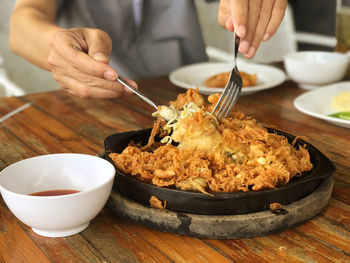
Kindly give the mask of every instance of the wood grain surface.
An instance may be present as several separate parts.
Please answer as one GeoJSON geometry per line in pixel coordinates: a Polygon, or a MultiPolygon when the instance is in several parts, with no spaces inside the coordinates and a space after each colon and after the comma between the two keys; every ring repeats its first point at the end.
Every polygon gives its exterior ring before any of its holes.
{"type": "MultiPolygon", "coordinates": [[[[286,231],[261,237],[241,239],[217,240],[199,239],[151,230],[116,217],[106,208],[91,222],[89,227],[79,234],[63,238],[48,238],[37,235],[27,226],[22,223],[10,212],[2,198],[0,198],[0,262],[155,262],[302,262],[350,262],[350,130],[300,113],[293,107],[293,100],[305,91],[292,82],[286,82],[280,86],[251,95],[241,97],[238,102],[239,108],[249,115],[253,116],[264,124],[295,135],[306,136],[310,142],[336,164],[334,188],[331,201],[323,212],[308,222],[286,231]]],[[[52,92],[32,94],[21,97],[0,98],[0,117],[27,102],[32,101],[33,105],[20,113],[0,123],[0,170],[17,161],[42,154],[66,152],[83,153],[95,155],[103,149],[104,138],[114,133],[151,127],[154,120],[151,115],[153,109],[135,96],[118,99],[82,99],[60,90],[52,92]]],[[[139,81],[139,89],[159,105],[175,99],[176,95],[186,91],[169,83],[167,76],[139,81]]]]}

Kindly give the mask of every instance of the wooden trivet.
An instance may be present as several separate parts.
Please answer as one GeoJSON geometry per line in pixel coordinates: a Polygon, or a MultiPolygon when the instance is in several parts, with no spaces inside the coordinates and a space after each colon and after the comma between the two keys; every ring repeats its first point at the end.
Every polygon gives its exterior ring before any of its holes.
{"type": "Polygon", "coordinates": [[[168,210],[163,210],[147,207],[122,196],[117,193],[112,191],[110,198],[107,205],[116,215],[127,219],[143,226],[162,231],[202,238],[223,239],[252,237],[265,235],[285,230],[302,223],[312,218],[322,211],[326,206],[330,199],[333,187],[333,175],[323,180],[315,191],[308,196],[300,200],[289,205],[283,206],[283,209],[274,213],[270,210],[242,215],[226,215],[222,216],[202,215],[176,212],[168,210]]]}

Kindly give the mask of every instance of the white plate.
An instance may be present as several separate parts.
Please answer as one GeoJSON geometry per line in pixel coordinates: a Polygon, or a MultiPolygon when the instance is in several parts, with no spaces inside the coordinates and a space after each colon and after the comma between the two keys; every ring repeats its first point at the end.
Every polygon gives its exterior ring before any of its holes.
{"type": "Polygon", "coordinates": [[[331,107],[331,101],[333,97],[337,95],[341,92],[350,92],[350,80],[345,82],[341,82],[334,84],[322,87],[305,93],[297,97],[294,101],[294,106],[300,111],[308,115],[325,120],[331,123],[344,127],[350,128],[350,121],[326,116],[335,112],[331,107]]]}
{"type": "MultiPolygon", "coordinates": [[[[208,62],[204,63],[193,64],[179,68],[170,73],[169,78],[173,84],[186,89],[198,87],[201,94],[221,93],[224,88],[213,88],[205,86],[204,82],[208,78],[216,74],[231,71],[232,69],[232,63],[215,63],[208,62]]],[[[285,81],[286,77],[285,73],[280,69],[270,66],[254,64],[238,61],[238,66],[239,70],[251,74],[257,74],[257,85],[255,86],[242,88],[241,95],[246,95],[277,86],[285,81]]]]}

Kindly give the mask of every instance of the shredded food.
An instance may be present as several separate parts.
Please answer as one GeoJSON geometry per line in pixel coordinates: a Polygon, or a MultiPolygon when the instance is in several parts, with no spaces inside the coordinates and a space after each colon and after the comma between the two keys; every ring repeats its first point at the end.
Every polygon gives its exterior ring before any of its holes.
{"type": "Polygon", "coordinates": [[[279,249],[279,251],[283,252],[287,250],[287,247],[285,246],[280,246],[279,249]]]}
{"type": "Polygon", "coordinates": [[[274,202],[276,203],[271,203],[269,206],[270,210],[275,211],[281,209],[283,207],[280,203],[274,202]]]}
{"type": "Polygon", "coordinates": [[[162,201],[161,201],[155,196],[151,196],[150,201],[149,199],[150,207],[160,209],[165,209],[166,207],[166,199],[163,204],[162,201]]]}
{"type": "Polygon", "coordinates": [[[209,194],[218,192],[253,191],[275,188],[287,184],[291,178],[301,176],[302,172],[312,170],[312,165],[309,154],[305,146],[294,147],[296,140],[289,144],[287,139],[283,136],[268,132],[256,119],[245,115],[236,108],[232,110],[228,117],[218,121],[211,112],[219,98],[219,93],[208,96],[208,103],[205,103],[203,97],[199,94],[198,89],[189,89],[186,94],[180,94],[176,100],[170,102],[168,106],[161,106],[158,111],[154,114],[157,118],[147,145],[143,146],[132,143],[120,154],[112,152],[110,155],[118,169],[145,182],[161,187],[167,187],[176,188],[181,190],[198,191],[209,194]],[[155,140],[156,136],[160,138],[160,142],[155,140]]]}

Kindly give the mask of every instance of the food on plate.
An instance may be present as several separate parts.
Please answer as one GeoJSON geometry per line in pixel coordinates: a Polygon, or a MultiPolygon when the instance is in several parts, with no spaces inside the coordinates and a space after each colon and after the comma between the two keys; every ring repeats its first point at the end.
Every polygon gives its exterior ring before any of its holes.
{"type": "Polygon", "coordinates": [[[162,201],[161,201],[155,196],[151,196],[150,201],[149,199],[150,207],[151,207],[159,209],[165,209],[166,207],[166,199],[163,204],[162,201]]]}
{"type": "MultiPolygon", "coordinates": [[[[205,84],[206,86],[211,87],[218,87],[222,88],[225,87],[226,83],[227,83],[229,78],[230,72],[223,72],[225,73],[220,73],[212,76],[206,79],[205,84]]],[[[257,82],[257,75],[255,74],[250,74],[241,71],[240,73],[242,80],[242,87],[246,87],[255,86],[257,82]]]]}
{"type": "Polygon", "coordinates": [[[350,120],[350,92],[340,92],[340,93],[332,98],[331,105],[333,111],[335,111],[336,112],[328,115],[328,116],[346,120],[350,120]]]}
{"type": "Polygon", "coordinates": [[[334,111],[341,112],[350,112],[350,92],[340,92],[339,94],[333,97],[331,102],[331,106],[334,111]]]}
{"type": "Polygon", "coordinates": [[[234,108],[227,118],[223,117],[219,122],[211,112],[219,98],[220,94],[213,94],[208,97],[207,103],[197,90],[190,89],[184,94],[180,94],[176,100],[170,102],[168,106],[162,106],[154,114],[157,118],[147,145],[143,146],[131,142],[122,153],[111,153],[110,156],[119,170],[142,181],[161,187],[170,187],[182,190],[197,191],[209,194],[220,192],[253,191],[275,188],[287,184],[291,178],[301,176],[302,172],[312,170],[312,165],[307,149],[303,146],[294,147],[296,138],[291,145],[286,138],[277,134],[268,132],[266,128],[255,119],[234,108]],[[166,113],[165,119],[160,115],[166,113]]]}
{"type": "Polygon", "coordinates": [[[333,117],[346,120],[350,120],[350,112],[339,112],[331,114],[328,116],[333,117]]]}

